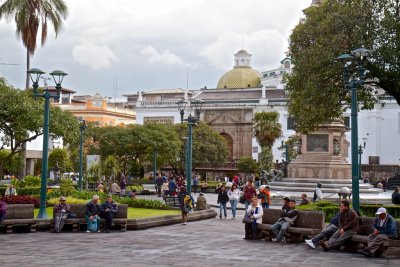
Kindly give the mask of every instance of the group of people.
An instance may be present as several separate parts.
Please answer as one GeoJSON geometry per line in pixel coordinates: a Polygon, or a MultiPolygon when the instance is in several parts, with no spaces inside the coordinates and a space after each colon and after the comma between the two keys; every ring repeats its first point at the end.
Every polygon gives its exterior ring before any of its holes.
{"type": "MultiPolygon", "coordinates": [[[[113,200],[111,195],[109,195],[104,203],[100,205],[98,195],[94,195],[91,201],[86,204],[85,211],[85,218],[87,225],[87,232],[100,232],[100,224],[101,218],[105,218],[105,232],[110,234],[110,232],[115,214],[118,212],[118,206],[113,200]]],[[[55,233],[60,233],[64,225],[64,221],[70,216],[70,206],[67,202],[65,197],[61,195],[59,202],[55,207],[54,211],[54,215],[55,233]]]]}
{"type": "MultiPolygon", "coordinates": [[[[305,242],[310,248],[314,249],[319,245],[326,251],[340,247],[354,235],[357,234],[360,223],[360,217],[356,210],[352,209],[348,200],[346,199],[341,201],[339,211],[331,220],[329,224],[325,226],[321,232],[311,239],[306,239],[305,242]]],[[[396,220],[389,214],[385,208],[381,207],[376,212],[376,218],[371,233],[368,237],[367,246],[357,251],[367,257],[378,256],[379,250],[384,242],[388,240],[398,239],[396,220]]],[[[299,213],[296,209],[296,201],[285,196],[280,217],[271,227],[271,231],[274,236],[271,241],[286,243],[285,235],[288,228],[293,225],[298,217],[299,213]]],[[[263,208],[259,202],[257,197],[253,197],[251,203],[246,209],[245,217],[243,221],[245,224],[245,235],[244,239],[257,239],[257,224],[262,223],[263,212],[263,208]]]]}

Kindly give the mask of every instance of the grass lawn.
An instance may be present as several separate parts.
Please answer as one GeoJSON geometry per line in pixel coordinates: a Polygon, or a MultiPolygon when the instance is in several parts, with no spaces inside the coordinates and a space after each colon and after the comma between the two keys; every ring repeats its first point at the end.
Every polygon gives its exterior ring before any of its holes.
{"type": "MultiPolygon", "coordinates": [[[[133,208],[129,207],[128,210],[128,219],[133,219],[150,217],[166,215],[180,214],[180,210],[161,210],[153,209],[137,208],[133,208]]],[[[48,218],[52,218],[53,214],[53,207],[47,207],[46,209],[48,218]]],[[[34,214],[35,219],[39,211],[39,209],[35,209],[34,214]]]]}

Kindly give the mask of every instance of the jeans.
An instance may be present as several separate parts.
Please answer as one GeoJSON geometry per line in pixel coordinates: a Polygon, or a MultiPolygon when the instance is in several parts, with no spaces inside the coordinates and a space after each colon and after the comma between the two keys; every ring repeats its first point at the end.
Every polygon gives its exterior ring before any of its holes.
{"type": "Polygon", "coordinates": [[[232,208],[232,214],[235,219],[236,216],[236,210],[238,202],[238,200],[236,199],[232,200],[230,200],[231,210],[232,208]]]}
{"type": "Polygon", "coordinates": [[[246,211],[247,211],[248,207],[251,203],[251,201],[249,200],[245,200],[245,203],[244,203],[246,211]]]}
{"type": "Polygon", "coordinates": [[[287,228],[291,227],[290,226],[290,223],[286,221],[282,220],[279,220],[271,226],[271,230],[276,237],[277,241],[282,241],[283,238],[286,232],[287,228]]]}
{"type": "Polygon", "coordinates": [[[253,222],[251,223],[246,223],[245,226],[245,239],[250,239],[250,238],[254,240],[257,239],[257,223],[253,222]]]}
{"type": "Polygon", "coordinates": [[[62,212],[57,212],[59,213],[56,213],[54,217],[55,229],[57,231],[61,231],[64,225],[64,221],[67,217],[67,214],[62,212]]]}
{"type": "Polygon", "coordinates": [[[220,216],[222,216],[222,211],[224,211],[224,216],[227,217],[227,213],[226,206],[227,203],[225,202],[223,203],[221,202],[219,203],[220,207],[220,216]]]}
{"type": "Polygon", "coordinates": [[[265,208],[269,208],[269,203],[268,202],[264,202],[263,204],[262,202],[262,207],[265,208]]]}
{"type": "Polygon", "coordinates": [[[340,233],[340,229],[338,229],[326,243],[328,243],[328,247],[330,248],[334,248],[339,247],[343,244],[354,235],[356,234],[356,231],[352,230],[345,231],[342,235],[340,233]]]}
{"type": "Polygon", "coordinates": [[[114,213],[112,212],[106,212],[102,214],[102,217],[105,218],[105,230],[111,230],[111,228],[113,220],[114,213]]]}
{"type": "Polygon", "coordinates": [[[324,238],[328,240],[337,230],[338,228],[339,227],[333,224],[328,224],[330,225],[325,226],[321,232],[313,238],[312,239],[313,244],[316,245],[320,242],[319,241],[323,240],[324,238]]]}
{"type": "Polygon", "coordinates": [[[193,188],[194,193],[197,193],[197,190],[198,186],[199,185],[195,184],[194,183],[193,188]]]}

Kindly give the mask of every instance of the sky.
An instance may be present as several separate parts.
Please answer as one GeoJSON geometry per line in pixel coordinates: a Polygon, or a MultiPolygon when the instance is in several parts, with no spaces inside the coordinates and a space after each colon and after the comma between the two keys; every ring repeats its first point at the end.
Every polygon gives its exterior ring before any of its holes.
{"type": "MultiPolygon", "coordinates": [[[[143,0],[65,0],[69,10],[69,15],[57,39],[50,24],[47,41],[42,48],[38,39],[38,47],[31,61],[31,67],[37,67],[48,73],[55,69],[60,69],[69,74],[64,80],[63,87],[77,91],[76,95],[100,93],[104,96],[122,98],[123,94],[160,89],[186,88],[197,89],[202,87],[215,88],[220,77],[233,67],[233,54],[243,47],[252,54],[252,67],[261,72],[278,67],[287,50],[290,33],[303,15],[302,10],[312,4],[310,0],[143,0]]],[[[15,24],[13,20],[8,21],[4,19],[0,21],[0,63],[19,64],[15,65],[0,64],[0,75],[16,88],[25,88],[26,51],[15,33],[15,24]]],[[[48,85],[54,85],[49,80],[48,85]]],[[[1,5],[5,0],[0,0],[1,5]]]]}

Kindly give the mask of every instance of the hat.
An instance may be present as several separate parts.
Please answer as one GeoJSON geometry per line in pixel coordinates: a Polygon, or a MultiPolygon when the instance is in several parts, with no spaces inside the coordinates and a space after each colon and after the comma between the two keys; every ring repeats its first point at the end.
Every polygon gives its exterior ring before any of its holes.
{"type": "Polygon", "coordinates": [[[286,200],[284,201],[288,202],[290,201],[289,197],[284,197],[283,200],[286,200]]]}
{"type": "Polygon", "coordinates": [[[383,214],[381,213],[385,213],[386,215],[387,211],[385,208],[381,207],[382,208],[379,208],[375,214],[378,215],[383,214]]]}
{"type": "Polygon", "coordinates": [[[62,196],[60,197],[60,201],[66,201],[66,197],[62,196]]]}

